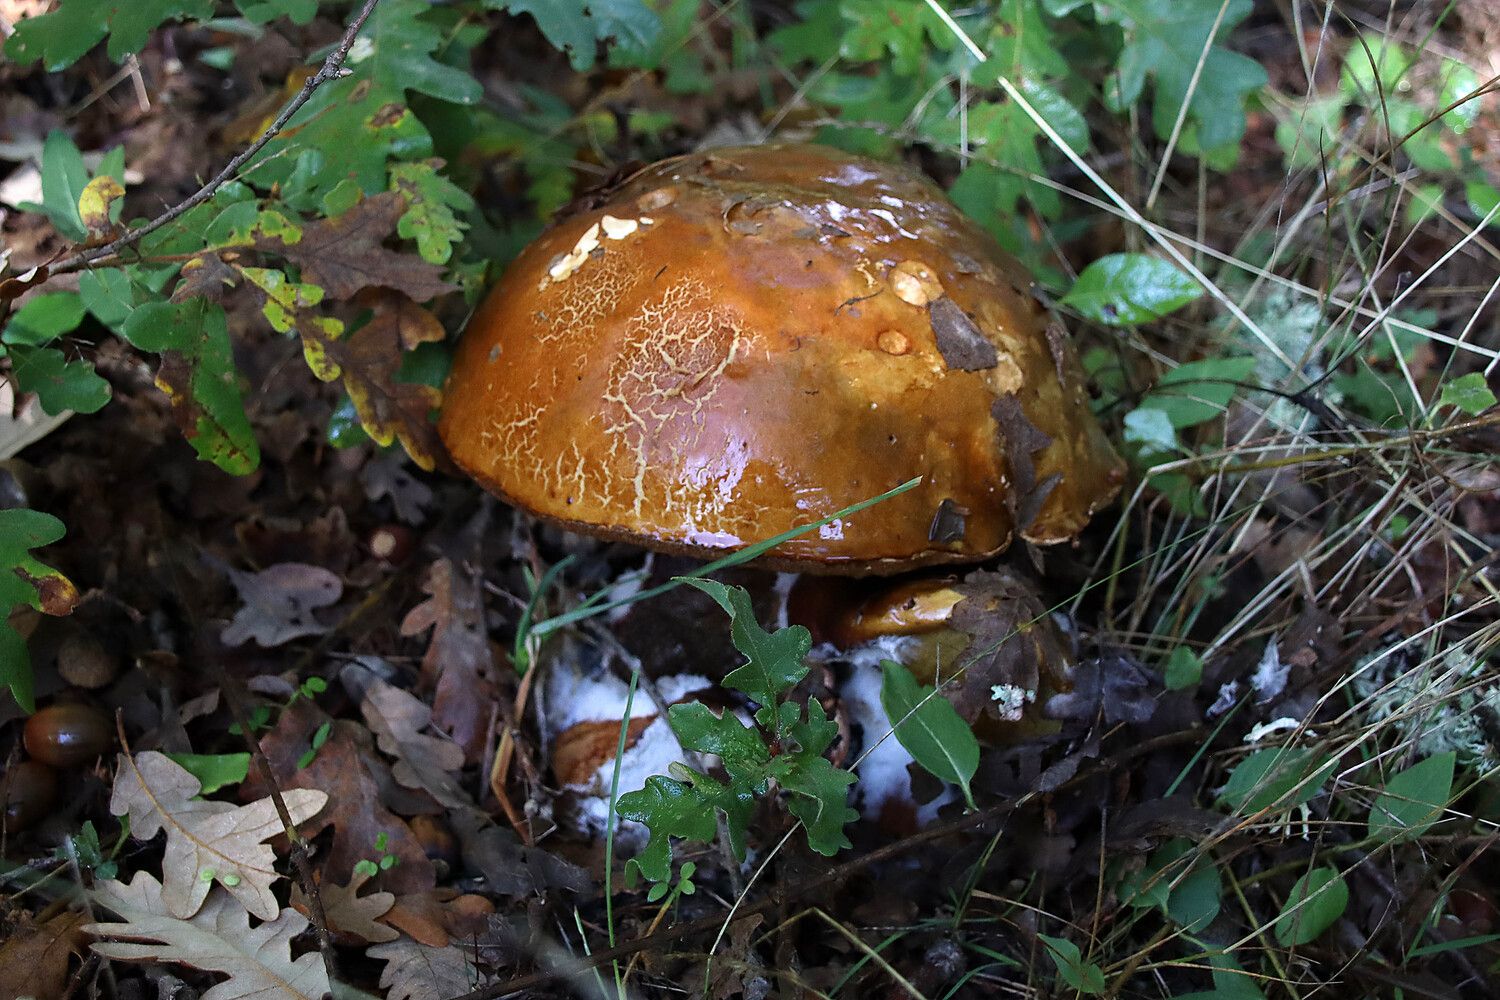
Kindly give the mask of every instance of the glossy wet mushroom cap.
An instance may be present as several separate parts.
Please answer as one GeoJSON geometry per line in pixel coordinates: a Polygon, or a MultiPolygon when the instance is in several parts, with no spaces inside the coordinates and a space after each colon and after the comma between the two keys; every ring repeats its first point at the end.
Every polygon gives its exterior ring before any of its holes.
{"type": "Polygon", "coordinates": [[[1040,545],[1071,539],[1119,489],[1122,467],[1090,412],[1081,372],[1063,328],[1032,295],[1025,272],[931,183],[912,171],[817,146],[764,146],[712,150],[654,164],[561,219],[520,255],[472,321],[455,358],[439,428],[455,461],[488,488],[524,508],[573,530],[709,558],[822,518],[921,475],[921,487],[779,547],[769,565],[826,572],[894,572],[922,565],[976,561],[1004,550],[1016,533],[1040,545]]]}

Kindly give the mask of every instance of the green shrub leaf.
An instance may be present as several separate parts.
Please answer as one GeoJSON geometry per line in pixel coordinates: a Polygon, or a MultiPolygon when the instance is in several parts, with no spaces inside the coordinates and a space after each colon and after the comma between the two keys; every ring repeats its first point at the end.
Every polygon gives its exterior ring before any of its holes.
{"type": "Polygon", "coordinates": [[[202,786],[199,794],[206,795],[244,781],[248,773],[250,754],[246,752],[223,754],[167,753],[169,757],[199,780],[202,786]]]}
{"type": "Polygon", "coordinates": [[[1087,266],[1061,302],[1088,318],[1108,326],[1124,326],[1149,322],[1164,316],[1201,297],[1203,290],[1195,280],[1168,261],[1147,254],[1117,253],[1100,258],[1087,266]]]}
{"type": "Polygon", "coordinates": [[[0,685],[8,689],[18,705],[28,713],[34,712],[33,682],[26,642],[8,622],[9,614],[24,604],[49,615],[61,616],[70,613],[78,600],[78,591],[65,576],[31,556],[29,551],[60,540],[65,532],[62,522],[49,514],[24,508],[0,509],[0,685]]]}
{"type": "Polygon", "coordinates": [[[1038,933],[1038,938],[1044,943],[1057,968],[1060,978],[1071,988],[1087,995],[1099,995],[1105,991],[1105,982],[1102,971],[1097,964],[1084,961],[1077,945],[1063,938],[1038,933]]]}
{"type": "Polygon", "coordinates": [[[1377,797],[1369,815],[1368,832],[1372,838],[1382,843],[1415,839],[1423,835],[1440,819],[1450,800],[1456,760],[1455,752],[1449,751],[1432,755],[1391,777],[1386,783],[1384,791],[1377,797]]]}
{"type": "Polygon", "coordinates": [[[1307,748],[1282,748],[1256,750],[1239,763],[1232,772],[1220,796],[1233,809],[1245,815],[1253,814],[1273,807],[1283,809],[1295,807],[1308,801],[1318,793],[1337,765],[1337,759],[1307,748]]]}
{"type": "Polygon", "coordinates": [[[36,394],[44,411],[53,415],[68,411],[91,414],[103,407],[111,397],[111,387],[95,371],[91,363],[84,360],[69,361],[62,351],[54,348],[13,345],[8,350],[12,364],[11,374],[20,390],[36,394]]]}
{"type": "Polygon", "coordinates": [[[152,301],[134,310],[120,332],[134,347],[162,355],[156,383],[167,395],[180,428],[199,456],[231,474],[247,474],[259,464],[259,448],[244,410],[223,308],[198,297],[179,303],[152,301]]]}
{"type": "Polygon", "coordinates": [[[1483,374],[1479,372],[1471,372],[1448,381],[1443,385],[1438,405],[1446,406],[1451,404],[1469,416],[1476,416],[1496,404],[1496,396],[1489,387],[1483,374]]]}
{"type": "Polygon", "coordinates": [[[1274,926],[1275,937],[1282,946],[1289,947],[1310,943],[1330,927],[1344,912],[1348,904],[1349,891],[1346,883],[1336,870],[1330,867],[1319,867],[1307,873],[1293,885],[1285,905],[1274,926]]]}
{"type": "Polygon", "coordinates": [[[971,809],[975,807],[970,784],[979,764],[979,745],[972,731],[947,699],[937,693],[933,686],[921,685],[905,666],[890,660],[881,662],[883,680],[880,697],[882,706],[899,742],[922,767],[939,779],[958,785],[971,809]]]}
{"type": "Polygon", "coordinates": [[[1221,417],[1242,382],[1249,380],[1255,371],[1256,359],[1252,357],[1226,357],[1206,359],[1183,364],[1162,376],[1155,389],[1141,401],[1141,408],[1157,409],[1165,413],[1174,427],[1180,429],[1195,426],[1221,417]]]}
{"type": "Polygon", "coordinates": [[[55,292],[38,295],[29,299],[11,316],[0,337],[5,344],[42,345],[75,329],[83,319],[84,307],[79,294],[71,292],[55,292]]]}

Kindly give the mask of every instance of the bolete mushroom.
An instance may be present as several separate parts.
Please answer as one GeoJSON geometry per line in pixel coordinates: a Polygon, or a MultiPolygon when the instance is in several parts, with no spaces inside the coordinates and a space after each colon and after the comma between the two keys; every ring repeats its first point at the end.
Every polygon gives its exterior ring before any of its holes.
{"type": "Polygon", "coordinates": [[[769,145],[704,151],[656,163],[575,207],[519,255],[470,324],[456,355],[439,427],[455,463],[502,498],[568,529],[708,559],[805,525],[920,476],[920,487],[779,546],[762,564],[777,568],[841,574],[892,573],[927,565],[977,562],[1005,550],[1016,534],[1037,545],[1069,541],[1119,489],[1123,467],[1090,412],[1082,373],[1061,323],[1033,295],[1027,273],[927,180],[910,170],[814,145],[769,145]]]}
{"type": "MultiPolygon", "coordinates": [[[[567,529],[676,554],[711,559],[819,520],[920,476],[917,488],[780,545],[759,562],[768,568],[848,575],[891,574],[928,566],[979,562],[1004,551],[1017,535],[1038,546],[1071,540],[1120,487],[1124,467],[1091,413],[1082,373],[1063,326],[1036,297],[1026,271],[924,176],[818,145],[771,145],[700,152],[659,162],[574,205],[514,261],[470,324],[454,359],[439,427],[453,460],[493,493],[567,529]]],[[[963,588],[929,583],[895,596],[885,611],[865,605],[864,638],[926,631],[934,665],[971,644],[950,622],[963,588]]],[[[1015,706],[965,714],[1009,718],[1011,731],[1028,728],[1021,711],[1040,691],[1034,659],[1015,706]]],[[[585,778],[601,771],[591,754],[579,754],[585,778]]],[[[611,722],[599,730],[612,753],[619,727],[611,722]]],[[[583,748],[593,729],[569,734],[583,748]]]]}

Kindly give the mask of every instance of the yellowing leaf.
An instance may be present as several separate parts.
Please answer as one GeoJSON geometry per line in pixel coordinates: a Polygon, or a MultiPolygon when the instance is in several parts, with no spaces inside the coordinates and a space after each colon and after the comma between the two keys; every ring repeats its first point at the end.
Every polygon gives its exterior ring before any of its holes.
{"type": "Polygon", "coordinates": [[[341,376],[360,423],[373,440],[385,447],[398,439],[413,461],[423,469],[433,470],[442,449],[429,415],[440,403],[441,394],[435,387],[397,379],[406,351],[422,343],[443,339],[442,324],[428,311],[403,294],[369,288],[357,301],[374,309],[372,318],[348,337],[340,339],[344,327],[340,321],[303,310],[294,317],[309,367],[320,380],[328,381],[341,376]]]}
{"type": "Polygon", "coordinates": [[[92,946],[101,956],[120,961],[176,963],[230,976],[201,995],[202,1000],[319,1000],[331,989],[326,969],[316,950],[291,959],[291,941],[308,927],[307,921],[294,911],[273,912],[266,921],[251,929],[245,909],[230,897],[218,892],[188,920],[174,915],[168,904],[166,888],[148,873],[138,872],[131,883],[100,881],[92,894],[95,908],[115,913],[121,921],[85,924],[83,930],[102,939],[92,946]]]}
{"type": "MultiPolygon", "coordinates": [[[[132,836],[149,838],[166,829],[168,839],[162,865],[164,880],[160,888],[162,912],[183,919],[191,918],[202,907],[214,882],[219,883],[251,913],[264,921],[275,918],[280,908],[269,886],[282,875],[274,869],[275,855],[264,841],[285,830],[270,797],[242,806],[197,798],[202,785],[196,777],[161,752],[149,751],[135,755],[121,754],[110,807],[114,815],[129,816],[132,836]]],[[[321,790],[292,789],[282,794],[293,823],[301,823],[320,811],[328,798],[321,790]]]]}
{"type": "Polygon", "coordinates": [[[113,228],[111,209],[114,203],[125,194],[125,189],[114,177],[102,174],[93,178],[84,188],[78,200],[79,215],[88,231],[90,242],[105,242],[113,228]]]}

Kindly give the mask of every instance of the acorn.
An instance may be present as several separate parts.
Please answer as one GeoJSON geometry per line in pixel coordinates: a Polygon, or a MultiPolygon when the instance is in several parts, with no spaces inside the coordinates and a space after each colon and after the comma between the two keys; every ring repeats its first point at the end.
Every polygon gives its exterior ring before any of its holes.
{"type": "Polygon", "coordinates": [[[371,554],[377,559],[389,565],[404,562],[411,554],[415,546],[415,539],[410,529],[401,524],[386,524],[374,529],[367,538],[367,546],[371,554]]]}
{"type": "Polygon", "coordinates": [[[11,833],[26,829],[51,813],[57,798],[57,773],[44,764],[29,760],[16,762],[0,776],[0,803],[6,830],[11,833]]]}
{"type": "Polygon", "coordinates": [[[23,734],[23,742],[27,752],[34,760],[61,769],[72,768],[90,763],[110,749],[114,735],[110,719],[105,713],[88,705],[76,703],[59,703],[40,710],[27,719],[23,734]]]}
{"type": "Polygon", "coordinates": [[[119,671],[119,658],[91,633],[80,631],[70,634],[60,645],[57,656],[57,666],[60,676],[71,685],[91,690],[104,687],[113,682],[119,671]]]}

